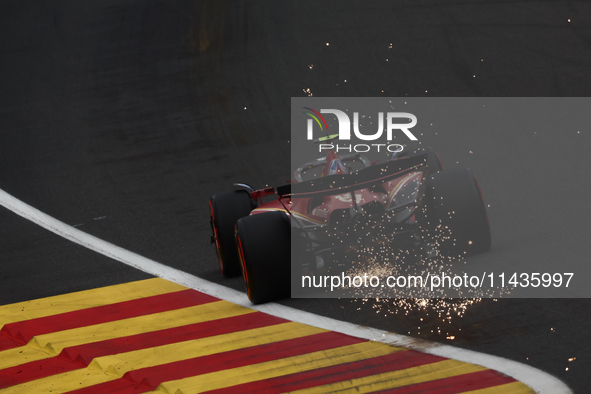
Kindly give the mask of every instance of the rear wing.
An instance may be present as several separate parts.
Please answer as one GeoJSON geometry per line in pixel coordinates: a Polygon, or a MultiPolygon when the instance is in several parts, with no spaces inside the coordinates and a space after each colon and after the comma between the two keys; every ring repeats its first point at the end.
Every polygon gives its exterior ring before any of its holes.
{"type": "MultiPolygon", "coordinates": [[[[315,168],[326,165],[327,161],[325,156],[308,162],[303,165],[299,167],[295,170],[293,175],[296,182],[299,183],[304,182],[303,177],[304,173],[315,168]]],[[[358,153],[347,154],[339,157],[344,162],[353,161],[357,161],[362,163],[365,168],[371,166],[371,161],[364,156],[358,153]]]]}
{"type": "Polygon", "coordinates": [[[321,196],[334,195],[346,193],[380,184],[415,171],[421,170],[424,174],[423,179],[426,179],[429,173],[429,169],[427,163],[427,153],[415,156],[389,161],[385,163],[371,166],[350,174],[338,174],[302,182],[291,185],[291,198],[311,198],[321,196]]]}

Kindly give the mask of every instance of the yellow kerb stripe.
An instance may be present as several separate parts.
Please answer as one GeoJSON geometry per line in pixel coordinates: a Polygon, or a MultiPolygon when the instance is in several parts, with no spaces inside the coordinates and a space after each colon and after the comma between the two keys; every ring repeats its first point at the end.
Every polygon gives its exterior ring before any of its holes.
{"type": "Polygon", "coordinates": [[[125,319],[46,334],[33,337],[27,345],[17,348],[10,349],[0,352],[0,370],[32,361],[49,358],[57,355],[65,348],[85,344],[161,330],[251,313],[256,311],[225,301],[217,301],[211,303],[159,313],[125,319]]]}
{"type": "Polygon", "coordinates": [[[404,349],[369,341],[357,344],[291,357],[236,368],[223,371],[215,372],[163,383],[152,394],[171,393],[196,393],[223,388],[266,379],[347,363],[378,357],[407,349],[404,349]]]}
{"type": "Polygon", "coordinates": [[[85,309],[152,296],[184,290],[188,288],[160,278],[154,278],[145,280],[84,291],[6,305],[0,307],[0,329],[5,324],[85,309]]]}
{"type": "Polygon", "coordinates": [[[341,393],[370,393],[376,391],[392,388],[402,387],[414,384],[437,380],[480,371],[488,369],[487,368],[454,360],[447,360],[438,362],[380,374],[315,387],[292,392],[292,393],[303,394],[338,392],[341,393]]]}
{"type": "Polygon", "coordinates": [[[461,393],[462,394],[535,394],[535,391],[526,385],[520,382],[515,382],[484,389],[470,391],[461,393]]]}
{"type": "Polygon", "coordinates": [[[97,358],[86,368],[51,376],[0,390],[1,394],[65,392],[91,386],[121,378],[126,372],[209,355],[297,338],[325,332],[325,330],[293,322],[289,322],[270,326],[237,332],[171,344],[114,355],[97,358]]]}

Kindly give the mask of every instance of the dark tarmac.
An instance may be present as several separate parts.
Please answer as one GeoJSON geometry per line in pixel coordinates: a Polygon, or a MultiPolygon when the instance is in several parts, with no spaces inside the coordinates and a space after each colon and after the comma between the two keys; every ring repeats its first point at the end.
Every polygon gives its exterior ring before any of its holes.
{"type": "MultiPolygon", "coordinates": [[[[128,1],[2,1],[0,14],[0,188],[48,214],[93,235],[177,269],[238,289],[242,283],[221,278],[209,235],[207,200],[211,194],[229,189],[236,180],[259,186],[283,184],[290,175],[290,98],[306,96],[395,97],[589,97],[591,83],[591,3],[581,1],[463,2],[410,1],[392,2],[296,1],[291,3],[230,1],[128,1]]],[[[587,202],[590,132],[587,127],[577,134],[560,131],[534,139],[530,133],[473,135],[468,130],[448,131],[445,138],[425,135],[425,143],[435,147],[446,166],[467,165],[477,174],[489,211],[493,240],[492,250],[471,260],[476,265],[502,267],[533,259],[543,266],[559,266],[561,260],[586,262],[591,211],[587,202]]],[[[284,300],[284,304],[323,315],[510,358],[543,370],[565,381],[577,393],[587,393],[590,346],[591,303],[586,299],[516,299],[482,300],[448,321],[432,309],[406,311],[392,301],[334,300],[284,300]]],[[[140,279],[150,276],[66,241],[2,209],[0,232],[0,305],[140,279]]]]}

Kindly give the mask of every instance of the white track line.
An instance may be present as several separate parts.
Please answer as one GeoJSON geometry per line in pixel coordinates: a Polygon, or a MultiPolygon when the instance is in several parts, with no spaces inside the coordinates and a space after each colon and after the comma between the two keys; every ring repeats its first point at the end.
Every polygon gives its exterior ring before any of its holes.
{"type": "Polygon", "coordinates": [[[358,337],[407,348],[430,354],[475,364],[499,371],[524,383],[540,394],[572,394],[571,390],[560,380],[542,371],[516,361],[410,337],[320,316],[274,303],[259,305],[252,305],[243,293],[205,280],[149,259],[83,232],[52,217],[22,202],[0,189],[0,205],[29,220],[71,241],[135,268],[148,273],[225,300],[283,318],[358,337]]]}

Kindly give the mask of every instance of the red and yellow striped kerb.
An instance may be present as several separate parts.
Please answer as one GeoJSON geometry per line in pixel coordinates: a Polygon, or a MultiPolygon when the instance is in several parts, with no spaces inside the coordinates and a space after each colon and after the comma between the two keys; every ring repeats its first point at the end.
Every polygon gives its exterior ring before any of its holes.
{"type": "Polygon", "coordinates": [[[162,279],[157,278],[13,304],[0,307],[0,393],[218,393],[377,393],[534,393],[529,387],[496,371],[480,366],[362,339],[290,321],[230,303],[162,279]]]}

